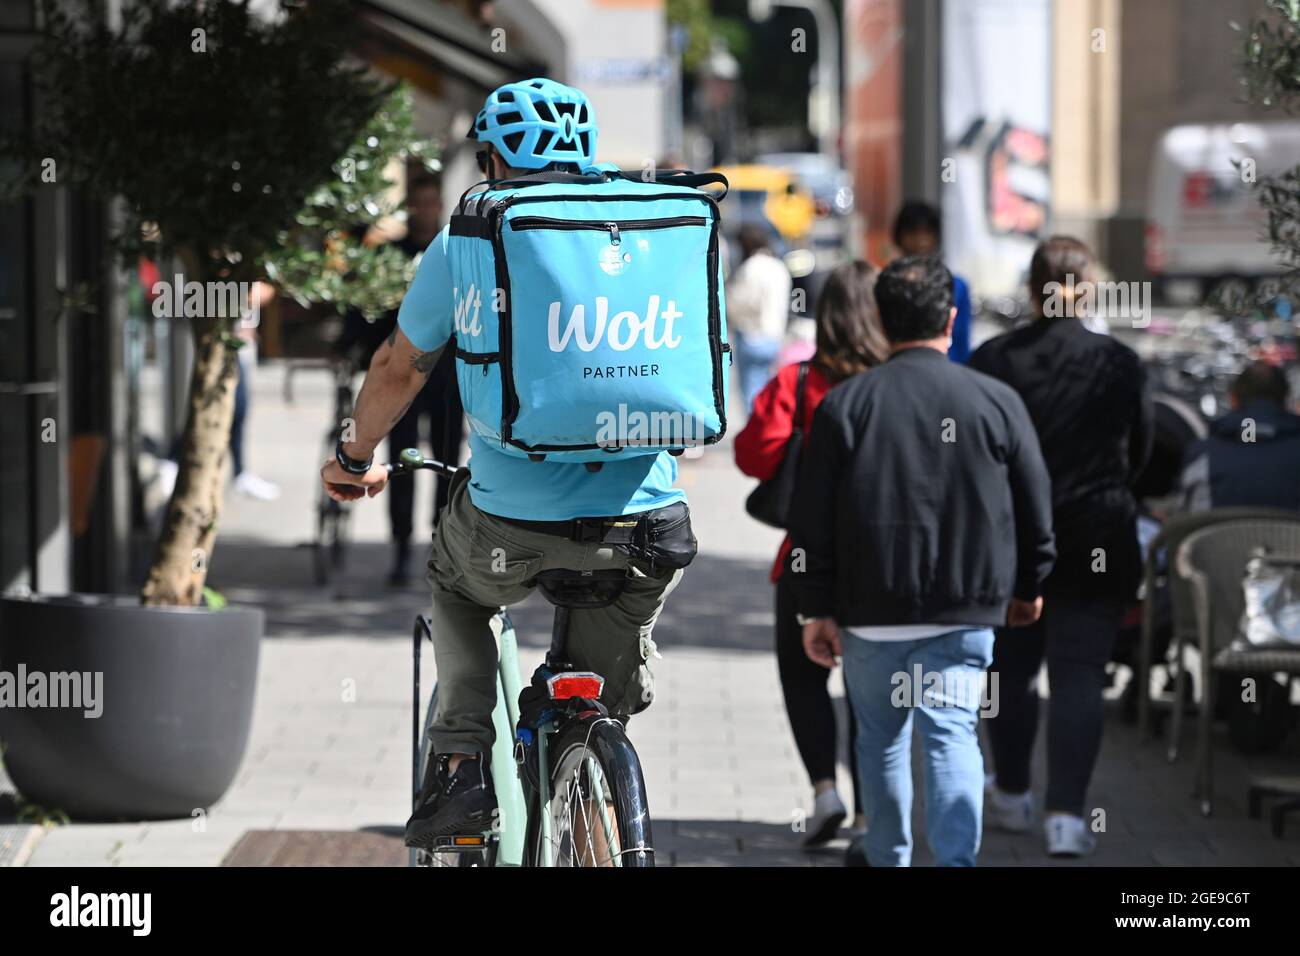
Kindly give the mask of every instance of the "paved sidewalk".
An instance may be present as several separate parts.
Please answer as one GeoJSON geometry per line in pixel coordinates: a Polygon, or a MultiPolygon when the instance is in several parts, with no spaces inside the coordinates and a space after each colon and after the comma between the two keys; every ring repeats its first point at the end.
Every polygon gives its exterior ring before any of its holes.
{"type": "MultiPolygon", "coordinates": [[[[136,824],[80,824],[53,827],[32,850],[26,865],[218,865],[249,830],[362,831],[396,840],[407,815],[410,780],[410,626],[427,601],[419,585],[398,593],[383,587],[389,561],[386,508],[380,499],[358,505],[348,577],[334,595],[312,585],[310,553],[300,545],[310,537],[319,441],[329,412],[329,383],[323,373],[299,375],[295,406],[282,403],[280,366],[268,365],[258,371],[247,439],[251,468],[281,484],[284,494],[276,503],[230,497],[209,580],[233,601],[263,605],[267,622],[251,743],[235,784],[219,805],[198,819],[136,824]]],[[[682,482],[691,497],[701,553],[667,607],[656,635],[664,659],[656,662],[657,703],[630,726],[644,765],[661,865],[841,865],[842,843],[817,854],[802,853],[794,829],[811,796],[785,719],[771,646],[771,595],[766,573],[780,536],[744,517],[742,500],[750,484],[735,472],[726,447],[682,464],[682,482]]],[[[1097,864],[1300,864],[1300,821],[1284,841],[1271,841],[1264,823],[1245,819],[1243,763],[1225,752],[1219,763],[1220,805],[1215,819],[1201,820],[1190,798],[1190,738],[1181,765],[1167,766],[1161,751],[1112,718],[1092,798],[1108,817],[1097,864]]],[[[515,611],[525,669],[539,662],[548,638],[550,607],[534,598],[515,611]]],[[[987,834],[983,864],[1045,864],[1038,838],[987,834]]],[[[1259,766],[1300,768],[1300,743],[1293,734],[1286,751],[1259,766]]],[[[430,475],[419,475],[417,527],[428,527],[430,475]]],[[[849,794],[847,774],[841,767],[841,793],[849,794]]],[[[434,677],[426,655],[425,689],[434,677]]],[[[831,686],[842,701],[838,673],[831,686]]],[[[930,860],[922,845],[916,862],[930,860]]]]}

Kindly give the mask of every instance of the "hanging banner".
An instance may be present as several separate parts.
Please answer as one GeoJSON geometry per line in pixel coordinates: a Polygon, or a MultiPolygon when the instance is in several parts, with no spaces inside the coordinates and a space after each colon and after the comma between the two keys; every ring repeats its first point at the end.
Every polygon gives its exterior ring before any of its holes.
{"type": "Polygon", "coordinates": [[[945,147],[941,173],[945,255],[953,269],[967,279],[977,297],[1020,295],[1033,248],[1048,226],[1050,215],[1050,130],[1052,93],[1050,0],[952,0],[943,4],[942,112],[945,147]]]}
{"type": "Polygon", "coordinates": [[[856,206],[854,213],[862,255],[875,263],[885,263],[891,254],[890,225],[903,199],[901,167],[903,144],[902,92],[903,36],[903,0],[846,0],[844,11],[844,57],[846,104],[843,126],[843,148],[847,166],[853,177],[856,206]]]}

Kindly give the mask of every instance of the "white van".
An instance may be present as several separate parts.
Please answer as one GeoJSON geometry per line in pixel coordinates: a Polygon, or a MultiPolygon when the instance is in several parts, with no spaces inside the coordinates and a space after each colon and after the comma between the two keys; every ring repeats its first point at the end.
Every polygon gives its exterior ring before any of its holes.
{"type": "Polygon", "coordinates": [[[1273,254],[1267,238],[1267,216],[1252,185],[1295,166],[1300,159],[1300,121],[1177,126],[1166,131],[1154,153],[1149,186],[1145,246],[1147,269],[1163,284],[1166,297],[1177,302],[1198,301],[1216,281],[1230,277],[1254,279],[1281,275],[1285,270],[1273,254]]]}

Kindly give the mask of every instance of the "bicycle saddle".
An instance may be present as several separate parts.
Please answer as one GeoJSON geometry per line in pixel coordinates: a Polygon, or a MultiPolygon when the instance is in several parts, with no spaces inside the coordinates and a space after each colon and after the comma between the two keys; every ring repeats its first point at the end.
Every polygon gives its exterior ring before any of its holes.
{"type": "Polygon", "coordinates": [[[539,590],[548,602],[555,606],[573,609],[602,608],[612,604],[625,590],[628,573],[622,569],[607,569],[582,571],[567,569],[551,569],[540,572],[534,580],[539,590]]]}

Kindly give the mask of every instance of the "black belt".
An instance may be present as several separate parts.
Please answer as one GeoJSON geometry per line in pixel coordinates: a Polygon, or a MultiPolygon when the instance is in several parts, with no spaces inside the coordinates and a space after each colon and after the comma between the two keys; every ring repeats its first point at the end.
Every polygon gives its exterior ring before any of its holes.
{"type": "Polygon", "coordinates": [[[645,515],[641,513],[623,516],[605,517],[590,517],[551,521],[537,521],[493,515],[497,519],[520,528],[585,544],[628,544],[632,542],[635,532],[645,515]]]}

